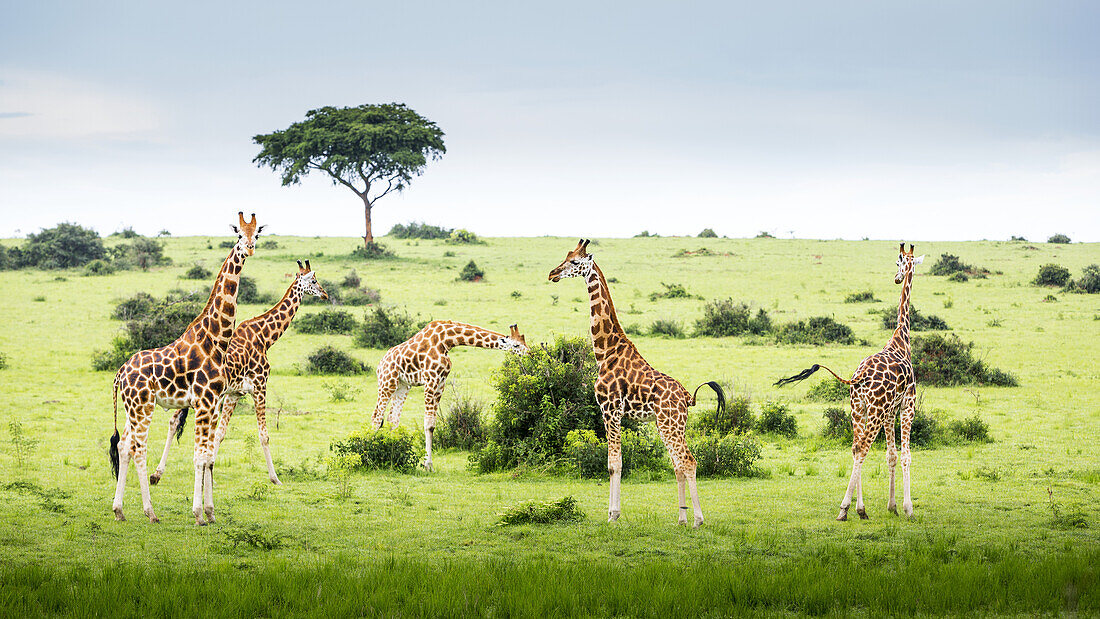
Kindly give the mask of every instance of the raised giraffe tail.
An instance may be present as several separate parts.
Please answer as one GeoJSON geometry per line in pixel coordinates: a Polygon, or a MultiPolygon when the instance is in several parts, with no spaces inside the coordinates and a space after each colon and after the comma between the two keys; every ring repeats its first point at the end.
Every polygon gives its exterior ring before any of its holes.
{"type": "Polygon", "coordinates": [[[710,386],[715,392],[718,399],[717,412],[722,413],[725,409],[725,397],[724,392],[719,384],[714,381],[709,381],[698,385],[692,396],[692,406],[694,406],[696,402],[696,397],[699,390],[704,386],[710,386]]]}
{"type": "Polygon", "coordinates": [[[117,480],[119,473],[119,467],[120,467],[118,446],[120,441],[120,435],[117,426],[117,398],[119,373],[116,373],[113,388],[114,426],[114,432],[110,440],[109,452],[108,453],[111,463],[113,472],[117,480]]]}
{"type": "Polygon", "coordinates": [[[814,365],[796,375],[786,378],[781,379],[775,382],[773,386],[783,386],[787,384],[804,380],[820,369],[824,369],[834,376],[837,380],[845,384],[850,385],[859,382],[863,374],[855,376],[852,380],[846,380],[827,367],[815,363],[814,365]]]}

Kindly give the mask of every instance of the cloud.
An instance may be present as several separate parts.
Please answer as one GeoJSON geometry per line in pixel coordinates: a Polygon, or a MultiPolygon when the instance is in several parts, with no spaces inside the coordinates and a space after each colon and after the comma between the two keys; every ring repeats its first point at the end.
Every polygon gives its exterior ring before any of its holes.
{"type": "Polygon", "coordinates": [[[57,74],[0,68],[0,110],[20,110],[0,113],[0,137],[44,139],[113,138],[131,139],[160,128],[160,120],[154,106],[139,95],[123,92],[105,85],[71,78],[57,74]]]}

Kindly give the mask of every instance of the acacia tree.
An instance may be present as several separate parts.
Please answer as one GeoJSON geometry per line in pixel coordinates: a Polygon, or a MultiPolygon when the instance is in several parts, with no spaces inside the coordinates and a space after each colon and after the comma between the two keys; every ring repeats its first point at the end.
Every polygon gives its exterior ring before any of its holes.
{"type": "Polygon", "coordinates": [[[435,123],[421,116],[403,104],[392,103],[376,105],[370,104],[344,108],[324,107],[307,112],[305,120],[293,124],[287,129],[253,137],[253,141],[263,149],[252,161],[261,167],[266,166],[280,173],[283,186],[297,184],[314,169],[325,172],[337,183],[350,189],[363,201],[365,216],[364,246],[368,251],[373,243],[371,212],[375,202],[392,191],[400,192],[416,177],[422,173],[429,159],[438,160],[445,152],[443,133],[435,123]]]}

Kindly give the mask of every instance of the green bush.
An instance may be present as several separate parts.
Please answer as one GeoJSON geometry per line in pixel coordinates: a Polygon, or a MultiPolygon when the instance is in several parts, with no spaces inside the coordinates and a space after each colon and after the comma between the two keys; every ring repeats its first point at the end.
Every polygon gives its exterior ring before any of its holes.
{"type": "Polygon", "coordinates": [[[464,229],[458,229],[451,232],[446,242],[452,244],[484,244],[484,241],[480,240],[476,234],[464,229]]]}
{"type": "Polygon", "coordinates": [[[119,231],[113,232],[108,236],[113,237],[119,237],[125,239],[129,239],[136,238],[140,236],[137,232],[134,231],[132,227],[127,227],[119,231]]]}
{"type": "Polygon", "coordinates": [[[788,405],[777,402],[766,402],[761,408],[761,413],[756,425],[757,430],[762,433],[776,434],[790,438],[797,437],[797,422],[790,410],[788,405]]]}
{"type": "Polygon", "coordinates": [[[830,317],[819,316],[811,318],[807,321],[800,321],[784,324],[776,333],[777,340],[782,343],[819,345],[827,343],[852,344],[855,340],[852,329],[830,317]]]}
{"type": "Polygon", "coordinates": [[[965,419],[952,421],[948,427],[948,432],[958,440],[966,442],[973,442],[990,443],[994,441],[989,434],[989,426],[976,414],[965,419]]]}
{"type": "Polygon", "coordinates": [[[756,420],[751,408],[751,402],[748,396],[740,395],[727,401],[723,411],[705,409],[695,416],[691,427],[694,433],[722,436],[732,433],[747,433],[755,426],[756,420]]]}
{"type": "Polygon", "coordinates": [[[319,348],[307,356],[306,363],[303,369],[306,374],[334,375],[355,375],[369,372],[371,368],[346,352],[332,346],[325,345],[319,348]]]}
{"type": "Polygon", "coordinates": [[[181,276],[182,279],[199,280],[204,280],[213,276],[211,271],[196,263],[181,276]]]}
{"type": "Polygon", "coordinates": [[[1079,279],[1073,281],[1067,288],[1067,291],[1093,294],[1100,293],[1100,265],[1093,264],[1083,268],[1082,275],[1079,279]]]}
{"type": "Polygon", "coordinates": [[[160,302],[143,292],[130,299],[119,302],[111,316],[126,320],[123,331],[113,339],[111,349],[93,354],[93,369],[99,371],[116,371],[136,352],[160,347],[172,343],[182,334],[203,308],[203,304],[193,298],[175,301],[168,298],[160,302]]]}
{"type": "Polygon", "coordinates": [[[111,315],[112,318],[120,320],[129,320],[149,313],[157,306],[158,302],[152,295],[144,292],[138,292],[134,296],[117,303],[111,315]]]}
{"type": "Polygon", "coordinates": [[[422,222],[411,222],[407,224],[397,224],[392,227],[387,235],[399,239],[448,239],[451,235],[452,229],[426,224],[422,222]]]}
{"type": "Polygon", "coordinates": [[[826,402],[839,402],[848,399],[850,394],[850,390],[849,385],[833,379],[831,377],[815,384],[807,391],[806,399],[811,401],[826,402]]]}
{"type": "Polygon", "coordinates": [[[508,526],[530,524],[568,523],[583,520],[586,516],[579,508],[575,499],[571,496],[565,496],[561,500],[542,503],[534,502],[526,502],[513,506],[501,514],[497,526],[508,526]]]}
{"type": "Polygon", "coordinates": [[[240,276],[237,297],[237,304],[249,304],[272,305],[279,300],[275,295],[259,292],[254,278],[247,276],[240,276]]]}
{"type": "Polygon", "coordinates": [[[20,248],[13,248],[12,257],[15,263],[13,268],[26,267],[34,267],[46,269],[81,267],[95,259],[108,259],[108,254],[97,232],[72,223],[61,223],[53,228],[41,230],[38,234],[29,234],[26,243],[20,248]]]}
{"type": "Polygon", "coordinates": [[[115,266],[104,260],[98,258],[87,263],[84,268],[84,273],[88,276],[109,275],[115,272],[116,270],[115,266]]]}
{"type": "Polygon", "coordinates": [[[425,453],[421,439],[405,426],[399,426],[394,428],[372,429],[369,423],[343,440],[333,442],[329,448],[338,455],[350,454],[359,456],[360,462],[356,468],[368,469],[386,469],[409,473],[416,469],[425,453]]]}
{"type": "Polygon", "coordinates": [[[872,290],[849,293],[845,299],[845,303],[877,302],[877,301],[872,290]]]}
{"type": "Polygon", "coordinates": [[[956,272],[947,277],[947,281],[958,282],[966,282],[969,280],[969,276],[965,273],[960,271],[961,272],[956,272]]]}
{"type": "Polygon", "coordinates": [[[406,341],[421,329],[427,322],[417,323],[405,310],[399,311],[395,308],[386,308],[378,306],[367,310],[364,316],[364,321],[360,329],[355,335],[355,346],[378,349],[386,349],[406,341]]]}
{"type": "Polygon", "coordinates": [[[1068,244],[1072,242],[1071,239],[1067,235],[1058,233],[1048,238],[1047,242],[1057,244],[1068,244]]]}
{"type": "Polygon", "coordinates": [[[363,246],[358,246],[350,252],[349,258],[368,260],[383,260],[396,258],[395,253],[384,245],[377,242],[371,242],[363,246]]]}
{"type": "MultiPolygon", "coordinates": [[[[910,304],[908,310],[910,325],[910,331],[930,331],[949,330],[947,323],[940,317],[933,315],[923,315],[916,309],[914,305],[910,304]]],[[[881,311],[883,328],[890,330],[896,329],[897,325],[897,308],[886,308],[881,311]]]]}
{"type": "Polygon", "coordinates": [[[649,330],[650,334],[654,336],[665,336],[677,339],[685,337],[684,331],[679,322],[671,319],[657,319],[651,323],[649,330]]]}
{"type": "Polygon", "coordinates": [[[229,249],[235,246],[237,242],[232,240],[227,240],[219,243],[218,247],[221,249],[229,249]]]}
{"type": "Polygon", "coordinates": [[[356,271],[353,269],[346,275],[340,285],[342,288],[359,288],[361,284],[361,280],[356,271]]]}
{"type": "Polygon", "coordinates": [[[463,281],[476,282],[482,280],[484,277],[484,271],[478,267],[474,261],[470,260],[471,261],[464,266],[457,280],[463,281]]]}
{"type": "Polygon", "coordinates": [[[835,407],[827,407],[824,411],[823,416],[825,420],[825,425],[822,430],[822,436],[829,438],[844,439],[850,442],[853,436],[851,415],[849,408],[835,407]]]}
{"type": "Polygon", "coordinates": [[[661,285],[666,289],[662,292],[655,292],[650,294],[650,300],[655,301],[661,299],[684,298],[695,298],[686,289],[682,284],[675,283],[669,284],[661,282],[661,285]]]}
{"type": "Polygon", "coordinates": [[[487,441],[487,427],[483,419],[484,403],[468,395],[458,397],[451,403],[445,416],[437,420],[433,438],[435,444],[442,448],[454,448],[468,450],[474,450],[484,445],[487,441]]]}
{"type": "Polygon", "coordinates": [[[295,330],[304,334],[340,334],[349,335],[353,333],[358,325],[358,322],[351,313],[343,310],[325,309],[318,313],[301,315],[293,322],[295,330]]]}
{"type": "Polygon", "coordinates": [[[954,334],[947,335],[934,334],[929,336],[922,336],[913,339],[911,356],[918,383],[931,386],[951,386],[973,384],[1004,386],[1017,386],[1018,382],[1014,376],[1007,372],[986,366],[982,360],[974,358],[971,352],[974,343],[965,343],[954,334]]]}
{"type": "Polygon", "coordinates": [[[717,337],[725,337],[749,333],[759,335],[767,334],[772,328],[771,321],[765,309],[759,309],[756,316],[752,316],[750,306],[744,303],[734,303],[731,298],[723,300],[714,300],[704,305],[704,316],[696,321],[694,332],[696,336],[717,337]]]}
{"type": "MultiPolygon", "coordinates": [[[[964,276],[984,278],[991,272],[987,269],[973,266],[962,262],[959,257],[945,252],[930,269],[931,274],[937,276],[950,276],[961,272],[964,276]]],[[[967,281],[963,279],[960,281],[967,281]]]]}
{"type": "Polygon", "coordinates": [[[724,437],[713,435],[704,435],[690,440],[688,446],[697,464],[697,477],[747,477],[756,476],[761,473],[754,463],[761,457],[761,447],[753,436],[730,434],[724,437]]]}
{"type": "Polygon", "coordinates": [[[381,299],[381,295],[379,291],[368,287],[362,287],[348,290],[343,293],[342,304],[350,306],[364,306],[373,305],[379,303],[381,299]]]}
{"type": "MultiPolygon", "coordinates": [[[[671,470],[666,448],[651,426],[645,425],[637,431],[626,429],[621,432],[622,465],[621,476],[626,479],[634,470],[661,471],[671,470]]],[[[608,461],[608,443],[597,437],[593,430],[573,430],[566,435],[566,453],[577,473],[584,478],[602,478],[609,476],[608,461]]]]}
{"type": "Polygon", "coordinates": [[[1065,286],[1070,280],[1070,272],[1067,268],[1054,264],[1047,264],[1040,267],[1038,274],[1032,283],[1038,286],[1065,286]]]}
{"type": "Polygon", "coordinates": [[[718,236],[712,228],[704,228],[698,235],[699,238],[716,238],[718,236]]]}
{"type": "Polygon", "coordinates": [[[157,240],[138,236],[132,243],[119,245],[110,248],[109,253],[116,267],[126,269],[138,268],[147,271],[150,267],[170,264],[171,260],[163,254],[164,245],[157,240]]]}

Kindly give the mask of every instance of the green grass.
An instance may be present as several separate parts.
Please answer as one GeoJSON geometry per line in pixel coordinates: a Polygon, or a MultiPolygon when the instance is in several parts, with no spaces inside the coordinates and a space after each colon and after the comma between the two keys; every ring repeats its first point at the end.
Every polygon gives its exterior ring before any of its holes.
{"type": "MultiPolygon", "coordinates": [[[[199,529],[191,524],[191,440],[173,448],[165,478],[151,492],[161,525],[150,525],[143,517],[133,472],[124,505],[130,521],[116,524],[109,509],[114,486],[105,454],[111,430],[111,373],[90,370],[92,351],[106,348],[121,324],[107,318],[116,300],[144,290],[158,297],[178,286],[208,291],[210,283],[177,279],[198,260],[214,270],[225,256],[215,237],[167,239],[173,266],[87,278],[80,270],[0,272],[0,310],[9,322],[0,339],[8,367],[0,371],[0,605],[37,614],[104,614],[114,600],[124,601],[123,614],[182,612],[208,600],[233,615],[341,612],[430,615],[458,608],[485,613],[540,614],[558,599],[562,614],[659,615],[673,607],[689,613],[775,611],[810,612],[1095,612],[1100,518],[1100,358],[1096,296],[1064,294],[1056,304],[1041,302],[1048,290],[1028,285],[1039,265],[1055,261],[1075,273],[1098,258],[1096,244],[918,243],[917,251],[933,258],[947,252],[1004,274],[958,284],[917,271],[912,302],[935,311],[991,365],[1018,375],[1018,388],[928,388],[923,403],[943,423],[977,414],[988,423],[995,442],[913,452],[914,521],[904,521],[885,512],[887,473],[882,447],[875,447],[863,469],[869,521],[834,522],[851,461],[848,445],[817,439],[826,405],[803,399],[811,383],[779,390],[770,384],[817,362],[846,373],[887,339],[876,310],[896,305],[895,242],[707,239],[712,255],[672,259],[680,249],[696,250],[697,238],[605,239],[590,247],[606,276],[623,323],[646,324],[667,317],[692,325],[709,299],[731,297],[764,308],[780,323],[826,314],[848,325],[870,346],[779,346],[743,338],[633,338],[650,363],[692,388],[705,380],[731,381],[755,400],[784,399],[798,421],[799,438],[764,437],[763,466],[771,477],[698,482],[707,524],[697,531],[676,527],[675,480],[629,479],[622,484],[623,517],[615,526],[606,524],[607,481],[547,476],[536,471],[480,476],[467,472],[465,451],[436,453],[434,474],[355,473],[346,499],[322,471],[329,444],[367,421],[377,392],[373,374],[345,379],[359,391],[350,402],[333,402],[322,378],[299,374],[309,352],[333,344],[375,367],[383,351],[352,348],[352,336],[287,333],[270,352],[268,431],[283,487],[254,491],[267,478],[249,406],[239,406],[215,471],[216,525],[199,529]],[[525,501],[545,501],[572,494],[588,519],[571,525],[495,527],[503,510],[525,501]],[[7,431],[10,420],[20,420],[24,436],[37,440],[22,470],[7,431]],[[648,299],[665,281],[681,283],[700,299],[648,299]],[[1061,513],[1082,513],[1087,527],[1062,526],[1051,508],[1048,487],[1061,513]],[[844,293],[870,289],[879,303],[845,304],[844,293]],[[268,551],[247,539],[276,541],[268,551]]],[[[283,293],[298,259],[309,258],[321,278],[338,281],[352,269],[389,304],[402,305],[423,318],[460,320],[501,331],[516,322],[531,345],[561,334],[587,334],[589,316],[583,283],[545,281],[576,239],[486,239],[484,246],[385,240],[400,259],[365,263],[347,258],[355,239],[278,237],[279,248],[250,257],[245,269],[263,292],[283,293]],[[455,282],[456,273],[472,259],[487,273],[480,283],[455,282]]],[[[488,378],[502,360],[496,351],[456,349],[451,378],[468,395],[492,401],[488,378]]],[[[150,436],[150,470],[163,447],[168,415],[158,410],[150,436]]],[[[407,399],[402,424],[420,429],[423,392],[416,388],[407,399]]],[[[242,305],[239,321],[268,308],[242,305]]],[[[713,395],[700,391],[700,407],[714,407],[713,395]]]]}

